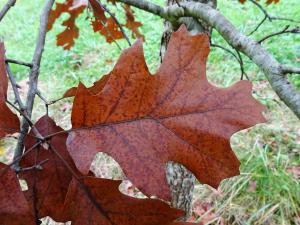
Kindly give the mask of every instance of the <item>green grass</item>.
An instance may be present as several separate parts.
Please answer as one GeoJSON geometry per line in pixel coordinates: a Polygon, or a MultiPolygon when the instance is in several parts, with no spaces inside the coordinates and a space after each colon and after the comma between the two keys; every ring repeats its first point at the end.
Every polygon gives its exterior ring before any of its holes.
{"type": "MultiPolygon", "coordinates": [[[[254,83],[254,96],[269,108],[265,115],[269,122],[236,134],[232,139],[232,146],[241,161],[241,175],[223,182],[217,193],[205,185],[198,184],[195,191],[195,198],[211,204],[211,211],[219,217],[223,218],[226,224],[256,224],[279,224],[286,225],[295,224],[296,216],[300,209],[300,186],[299,179],[294,178],[289,171],[292,166],[300,165],[300,122],[276,96],[267,83],[264,76],[254,64],[248,58],[244,57],[247,74],[254,83]],[[257,187],[250,191],[249,187],[255,183],[257,187]]],[[[76,41],[76,45],[69,52],[55,46],[55,36],[62,28],[58,20],[53,30],[48,33],[44,56],[42,62],[40,84],[42,92],[50,99],[58,98],[65,90],[81,81],[87,85],[91,84],[104,74],[110,71],[122,51],[113,44],[107,44],[104,39],[98,34],[93,33],[85,18],[87,14],[83,14],[77,22],[80,29],[80,37],[76,41]]],[[[8,57],[29,62],[33,54],[38,24],[38,18],[43,0],[22,0],[17,3],[0,25],[0,37],[5,40],[8,57]]],[[[212,49],[208,64],[208,76],[211,82],[219,86],[229,86],[240,79],[240,73],[239,66],[232,56],[219,49],[212,49]]],[[[159,50],[160,38],[163,28],[163,21],[157,17],[137,10],[137,17],[144,25],[141,30],[146,39],[144,46],[146,59],[150,69],[154,72],[159,64],[159,50]]],[[[219,8],[242,32],[249,33],[263,16],[259,10],[249,3],[243,5],[236,3],[238,1],[220,1],[219,8]]],[[[300,67],[300,35],[283,35],[268,40],[263,44],[281,62],[300,67]]],[[[287,16],[300,20],[300,7],[299,0],[289,0],[277,5],[267,7],[271,14],[278,16],[287,16]]],[[[281,30],[287,23],[276,21],[272,23],[268,22],[252,36],[258,40],[267,33],[281,30]]],[[[70,109],[67,110],[67,116],[62,111],[63,103],[51,108],[50,112],[61,125],[67,126],[70,109]]],[[[18,81],[26,79],[28,72],[26,68],[18,66],[12,66],[18,81]]],[[[213,42],[227,46],[225,41],[214,31],[213,36],[213,42]]],[[[41,116],[44,111],[41,104],[37,103],[35,117],[41,116]]],[[[290,80],[300,88],[300,77],[294,76],[290,80]]],[[[117,41],[123,50],[127,46],[126,41],[117,41]]],[[[163,0],[156,0],[152,2],[162,4],[163,0]]],[[[0,0],[0,6],[4,4],[5,0],[0,0]]]]}

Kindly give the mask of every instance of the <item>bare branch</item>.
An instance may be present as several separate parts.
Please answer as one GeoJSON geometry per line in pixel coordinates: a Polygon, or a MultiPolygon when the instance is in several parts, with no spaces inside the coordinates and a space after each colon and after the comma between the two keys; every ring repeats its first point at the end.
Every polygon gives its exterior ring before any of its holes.
{"type": "Polygon", "coordinates": [[[28,126],[33,126],[33,122],[31,120],[27,115],[25,112],[26,111],[22,111],[16,106],[11,102],[8,100],[6,100],[7,105],[8,104],[12,107],[17,111],[21,114],[20,115],[26,119],[28,124],[30,125],[28,126]]]}
{"type": "Polygon", "coordinates": [[[286,66],[282,66],[282,72],[285,74],[300,74],[300,68],[298,67],[286,66]]]}
{"type": "Polygon", "coordinates": [[[17,0],[8,0],[8,1],[1,10],[0,13],[0,23],[4,17],[9,10],[9,9],[15,5],[16,1],[17,0]]]}
{"type": "Polygon", "coordinates": [[[33,125],[33,123],[27,113],[26,107],[24,105],[20,97],[18,86],[15,80],[11,70],[8,64],[6,64],[7,73],[13,89],[15,98],[16,98],[16,103],[18,104],[19,108],[18,108],[13,104],[7,100],[6,102],[19,112],[27,121],[27,122],[32,128],[34,133],[38,139],[43,140],[43,138],[41,134],[39,132],[33,125]]]}
{"type": "MultiPolygon", "coordinates": [[[[29,90],[27,95],[26,106],[26,111],[29,118],[31,118],[34,101],[37,90],[37,86],[40,66],[42,55],[44,48],[47,30],[48,19],[50,11],[53,5],[55,0],[48,0],[45,5],[40,18],[40,25],[38,37],[36,46],[34,54],[32,61],[32,66],[29,77],[29,90]]],[[[14,158],[18,158],[22,155],[24,146],[23,144],[25,137],[29,130],[29,124],[27,120],[23,118],[22,120],[21,131],[15,151],[14,158]]],[[[15,164],[15,167],[18,167],[20,165],[15,164]]]]}
{"type": "Polygon", "coordinates": [[[299,27],[293,28],[294,29],[289,29],[289,25],[287,25],[283,30],[270,34],[266,36],[257,42],[260,43],[261,43],[268,39],[273,37],[276,36],[289,33],[296,34],[300,34],[300,30],[299,27]]]}
{"type": "Polygon", "coordinates": [[[244,79],[244,75],[248,81],[249,80],[250,80],[247,74],[244,69],[244,62],[242,57],[239,51],[238,50],[234,50],[237,52],[238,57],[240,60],[241,77],[240,79],[242,80],[244,79]]]}
{"type": "Polygon", "coordinates": [[[263,12],[266,17],[267,17],[271,22],[272,18],[264,8],[264,7],[255,0],[248,0],[252,3],[263,12]]]}
{"type": "Polygon", "coordinates": [[[48,161],[49,163],[49,159],[46,159],[42,161],[37,164],[34,165],[29,167],[24,168],[20,168],[19,172],[18,170],[17,173],[30,171],[35,170],[39,171],[43,170],[43,165],[47,163],[48,161]]]}
{"type": "Polygon", "coordinates": [[[42,141],[39,141],[32,146],[22,155],[21,155],[15,159],[9,164],[7,165],[8,167],[4,169],[0,172],[0,177],[7,172],[7,171],[11,166],[16,172],[20,169],[19,165],[16,169],[15,164],[18,164],[21,159],[31,152],[37,147],[42,144],[42,141]]]}
{"type": "Polygon", "coordinates": [[[240,66],[241,74],[241,80],[243,79],[244,75],[245,75],[248,80],[249,80],[249,79],[246,73],[245,73],[243,60],[241,56],[238,51],[236,51],[238,55],[237,56],[234,52],[227,48],[223,46],[217,44],[211,43],[211,45],[209,46],[219,48],[229,53],[230,54],[236,59],[240,66]]]}
{"type": "Polygon", "coordinates": [[[248,34],[249,36],[256,32],[268,18],[266,15],[261,21],[255,28],[255,29],[248,34]]]}
{"type": "Polygon", "coordinates": [[[11,59],[6,59],[6,63],[11,63],[20,65],[25,66],[31,68],[32,68],[33,64],[32,66],[32,63],[29,63],[17,60],[11,59]]]}
{"type": "Polygon", "coordinates": [[[16,103],[19,105],[20,111],[24,112],[25,110],[26,112],[26,107],[24,105],[20,96],[19,90],[18,89],[19,85],[16,82],[13,75],[9,65],[7,64],[6,63],[6,68],[8,76],[12,86],[15,98],[16,98],[16,103]]]}
{"type": "Polygon", "coordinates": [[[252,32],[249,33],[249,36],[256,32],[267,19],[271,22],[275,21],[273,20],[286,21],[294,23],[300,23],[300,20],[296,20],[288,18],[274,16],[270,15],[267,11],[260,3],[255,0],[248,0],[252,3],[263,12],[264,16],[264,17],[261,21],[255,28],[252,32]]]}

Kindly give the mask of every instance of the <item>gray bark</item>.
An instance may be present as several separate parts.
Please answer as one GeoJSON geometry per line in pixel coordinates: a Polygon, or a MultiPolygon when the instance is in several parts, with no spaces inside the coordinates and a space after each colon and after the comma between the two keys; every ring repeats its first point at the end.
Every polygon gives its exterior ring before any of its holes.
{"type": "MultiPolygon", "coordinates": [[[[164,23],[164,30],[161,41],[160,56],[161,60],[162,60],[167,49],[168,43],[172,33],[178,29],[180,25],[184,23],[191,34],[194,35],[203,32],[203,33],[207,33],[209,36],[211,33],[211,26],[209,26],[206,22],[190,17],[185,17],[179,22],[181,23],[173,22],[168,21],[170,20],[165,20],[164,23]]],[[[180,2],[198,2],[210,5],[211,7],[216,8],[217,4],[217,0],[176,0],[166,0],[166,5],[168,6],[180,4],[180,2]]]]}
{"type": "MultiPolygon", "coordinates": [[[[40,23],[39,32],[32,61],[32,65],[29,76],[29,89],[27,95],[26,103],[26,107],[25,111],[29,119],[31,118],[35,97],[37,93],[37,87],[41,61],[45,43],[46,37],[48,20],[50,12],[55,0],[48,0],[45,4],[44,8],[40,17],[40,23]]],[[[14,161],[21,157],[23,153],[24,143],[25,137],[29,130],[30,125],[27,119],[23,117],[21,124],[21,133],[20,133],[14,155],[14,161]]],[[[18,160],[17,163],[12,166],[17,172],[19,169],[18,160]]]]}
{"type": "MultiPolygon", "coordinates": [[[[181,209],[185,211],[186,215],[183,220],[191,215],[192,208],[192,204],[193,192],[195,183],[195,179],[194,175],[183,166],[174,162],[168,162],[166,166],[166,173],[168,184],[170,185],[170,189],[172,197],[172,201],[171,203],[173,207],[181,209]]],[[[190,33],[193,35],[200,33],[207,33],[209,36],[211,33],[211,27],[207,25],[204,21],[198,20],[191,17],[185,17],[181,23],[172,23],[165,19],[164,26],[164,30],[161,41],[160,56],[161,61],[162,61],[168,46],[169,41],[171,36],[173,32],[177,30],[182,22],[186,25],[190,33]]],[[[210,5],[215,8],[217,4],[217,0],[185,0],[188,1],[201,2],[210,5]]],[[[165,5],[170,6],[176,4],[180,4],[184,0],[167,0],[165,5]]]]}
{"type": "Polygon", "coordinates": [[[3,7],[0,12],[0,23],[1,21],[9,10],[9,9],[15,5],[16,1],[17,0],[8,0],[8,1],[3,7]]]}

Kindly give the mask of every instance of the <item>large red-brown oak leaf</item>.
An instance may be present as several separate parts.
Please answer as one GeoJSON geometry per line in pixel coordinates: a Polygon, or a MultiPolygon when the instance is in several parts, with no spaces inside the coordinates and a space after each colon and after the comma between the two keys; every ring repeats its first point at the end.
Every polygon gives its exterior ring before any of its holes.
{"type": "Polygon", "coordinates": [[[117,181],[91,177],[87,177],[82,180],[82,185],[75,178],[70,185],[69,192],[68,192],[65,205],[73,225],[155,225],[166,225],[178,218],[184,215],[183,211],[169,207],[169,205],[159,200],[149,199],[139,199],[127,196],[121,193],[118,188],[122,181],[117,181]]]}
{"type": "Polygon", "coordinates": [[[27,202],[22,191],[20,186],[19,181],[14,171],[13,171],[6,165],[0,162],[0,225],[35,225],[34,217],[30,210],[27,202]]]}
{"type": "MultiPolygon", "coordinates": [[[[49,140],[50,148],[46,149],[38,147],[23,157],[20,163],[21,167],[31,167],[45,160],[50,160],[41,166],[44,168],[41,170],[31,170],[20,174],[21,178],[26,180],[29,189],[24,193],[33,208],[35,199],[37,202],[35,203],[38,213],[38,217],[41,218],[48,216],[52,217],[56,222],[66,222],[68,217],[64,211],[63,212],[65,198],[67,193],[69,184],[72,179],[72,175],[65,165],[52,149],[52,148],[56,150],[75,172],[77,171],[73,161],[66,148],[66,145],[67,133],[60,133],[62,134],[56,135],[49,140]],[[34,199],[34,192],[36,197],[34,199]]],[[[38,120],[35,126],[43,136],[63,131],[63,129],[56,125],[54,121],[49,116],[44,116],[38,120]]],[[[31,148],[36,142],[33,131],[26,137],[25,144],[25,152],[31,148]]]]}
{"type": "Polygon", "coordinates": [[[18,117],[10,110],[6,104],[7,93],[8,87],[8,80],[6,71],[5,56],[5,50],[4,43],[0,41],[0,139],[8,134],[11,134],[16,132],[19,131],[20,127],[20,123],[18,117]]]}
{"type": "Polygon", "coordinates": [[[120,165],[127,177],[144,193],[148,196],[155,195],[162,199],[170,200],[170,194],[165,175],[165,164],[169,161],[177,162],[182,164],[195,174],[198,180],[202,183],[217,187],[222,180],[239,174],[239,162],[230,146],[230,137],[239,130],[245,129],[265,120],[261,113],[265,108],[251,96],[251,81],[241,81],[228,88],[218,88],[209,83],[206,77],[206,62],[209,51],[209,38],[203,34],[191,36],[183,25],[179,30],[172,35],[166,55],[159,69],[154,76],[150,74],[146,65],[141,42],[124,51],[103,88],[96,96],[80,83],[75,97],[72,114],[72,123],[75,130],[69,133],[67,143],[68,149],[77,167],[82,173],[87,174],[94,156],[98,152],[105,152],[114,158],[120,165]]]}

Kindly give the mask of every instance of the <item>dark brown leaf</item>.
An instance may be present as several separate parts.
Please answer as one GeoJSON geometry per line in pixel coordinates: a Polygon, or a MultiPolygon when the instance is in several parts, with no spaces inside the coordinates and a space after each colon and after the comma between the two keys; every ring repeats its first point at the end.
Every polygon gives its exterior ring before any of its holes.
{"type": "Polygon", "coordinates": [[[19,131],[20,127],[20,123],[18,117],[10,110],[6,104],[7,93],[8,87],[8,80],[6,72],[5,55],[5,50],[4,43],[0,42],[0,139],[8,134],[10,134],[15,133],[19,131]]]}
{"type": "Polygon", "coordinates": [[[33,215],[30,210],[27,202],[22,191],[20,186],[19,181],[14,171],[12,171],[9,167],[2,163],[0,163],[0,225],[36,225],[33,215]]]}
{"type": "Polygon", "coordinates": [[[183,216],[183,212],[180,210],[170,208],[169,205],[159,200],[149,199],[137,199],[121,194],[118,188],[122,181],[107,180],[98,178],[88,177],[83,180],[84,186],[79,184],[77,180],[73,180],[70,186],[66,201],[66,207],[70,212],[72,225],[151,225],[165,225],[178,218],[183,216]]]}
{"type": "MultiPolygon", "coordinates": [[[[38,210],[38,217],[42,218],[46,216],[50,216],[58,222],[64,222],[68,221],[67,216],[63,210],[63,207],[69,184],[72,178],[72,174],[67,170],[64,164],[51,149],[47,150],[41,147],[39,147],[24,156],[19,164],[23,167],[30,167],[46,160],[50,160],[42,166],[43,170],[32,170],[20,174],[21,178],[26,180],[28,185],[28,191],[26,191],[26,197],[33,207],[34,197],[34,191],[37,200],[36,207],[38,210]]],[[[63,133],[53,137],[48,143],[55,148],[74,171],[77,171],[75,166],[66,148],[66,142],[67,134],[63,133]]],[[[35,126],[43,136],[63,131],[63,129],[57,126],[53,120],[47,116],[43,116],[35,125],[35,126]]],[[[31,131],[30,135],[26,138],[25,143],[26,151],[37,142],[33,137],[34,133],[31,131]]]]}
{"type": "Polygon", "coordinates": [[[251,96],[251,81],[241,81],[229,88],[217,88],[208,82],[205,73],[207,56],[209,52],[209,41],[207,36],[203,34],[191,37],[185,27],[181,27],[171,38],[167,53],[161,66],[155,76],[151,76],[146,65],[140,41],[130,48],[125,50],[108,79],[103,89],[96,96],[80,83],[74,102],[72,116],[73,128],[87,127],[83,129],[78,129],[71,132],[68,138],[67,146],[78,168],[82,173],[87,174],[96,152],[104,152],[110,155],[120,164],[128,178],[140,190],[148,196],[155,195],[162,199],[170,200],[169,188],[165,176],[165,164],[169,161],[174,161],[184,165],[195,174],[200,182],[217,187],[222,180],[239,174],[239,162],[230,146],[230,136],[240,130],[245,129],[265,120],[261,113],[265,108],[251,96]]]}

